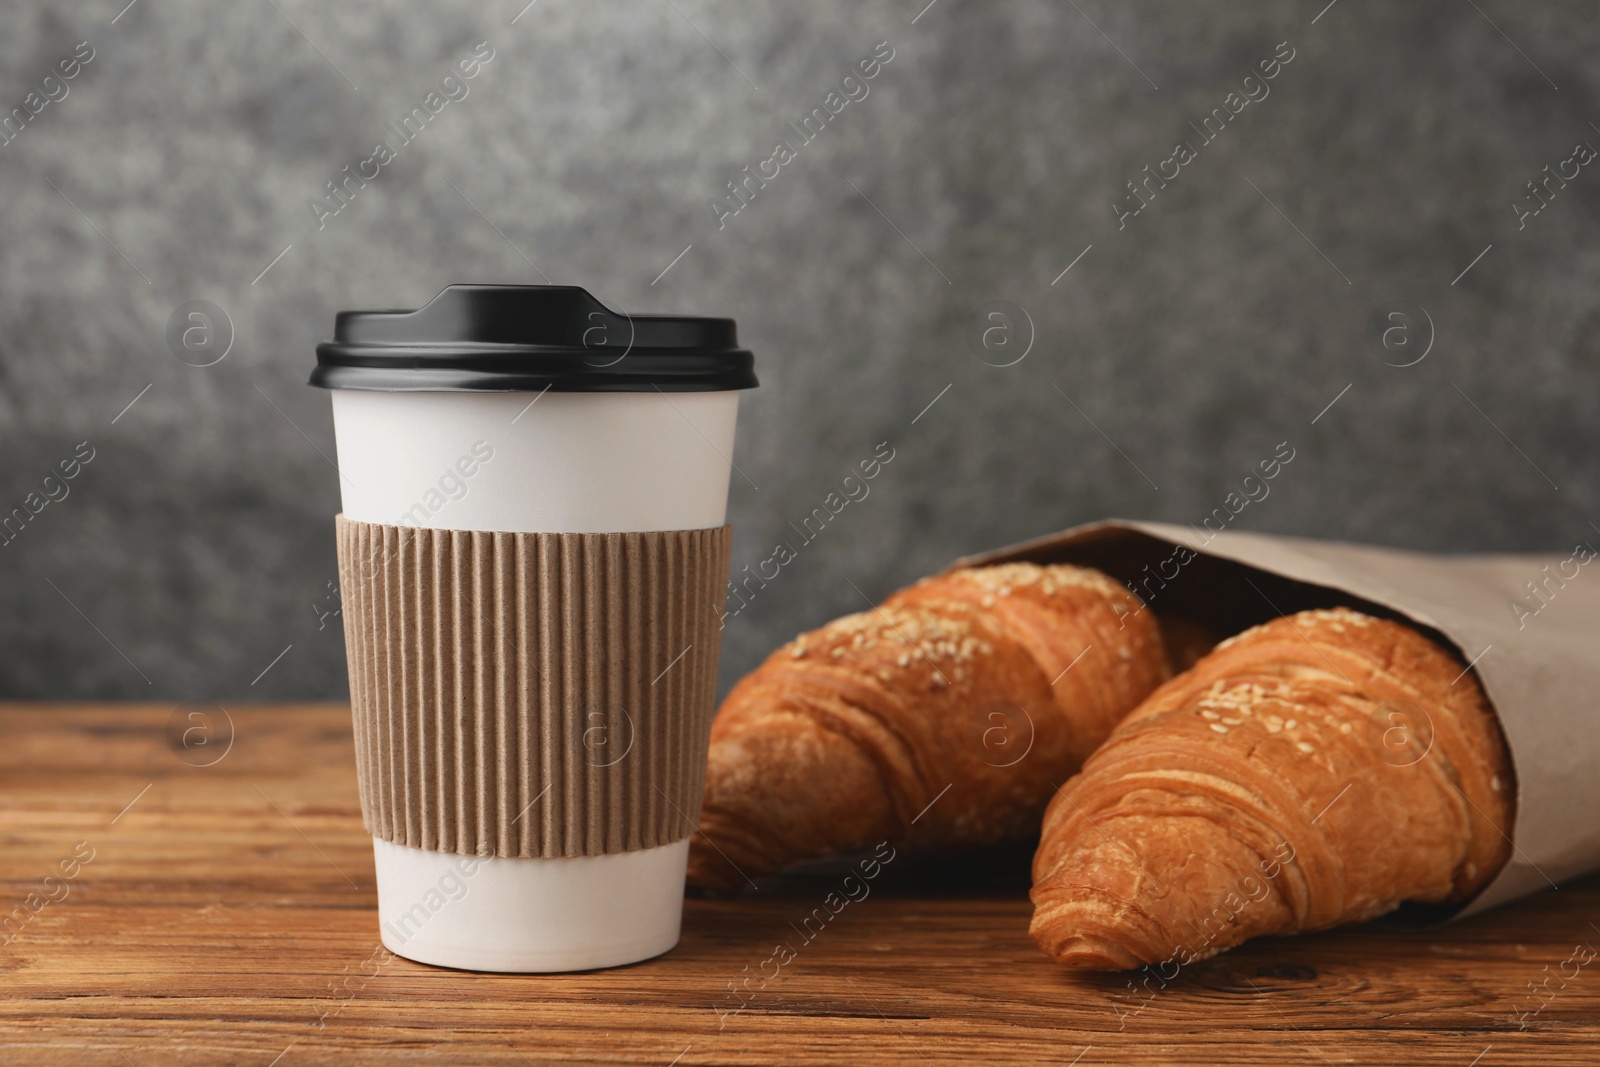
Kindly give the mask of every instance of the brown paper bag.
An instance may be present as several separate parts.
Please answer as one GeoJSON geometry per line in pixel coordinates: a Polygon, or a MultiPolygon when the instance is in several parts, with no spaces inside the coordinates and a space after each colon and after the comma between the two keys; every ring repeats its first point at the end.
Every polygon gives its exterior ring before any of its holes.
{"type": "Polygon", "coordinates": [[[1099,568],[1131,586],[1153,611],[1186,616],[1226,634],[1296,611],[1341,605],[1409,623],[1455,649],[1476,673],[1499,717],[1514,764],[1518,792],[1512,855],[1499,875],[1456,915],[1463,916],[1560,883],[1600,866],[1600,598],[1600,565],[1589,542],[1557,555],[1433,555],[1346,543],[1117,520],[1091,524],[957,561],[956,566],[1019,561],[1071,563],[1099,568]]]}

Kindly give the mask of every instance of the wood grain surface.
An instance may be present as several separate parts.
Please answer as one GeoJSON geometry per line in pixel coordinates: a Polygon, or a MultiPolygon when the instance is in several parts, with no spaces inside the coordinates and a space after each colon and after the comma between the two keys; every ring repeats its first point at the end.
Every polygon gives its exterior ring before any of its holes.
{"type": "Polygon", "coordinates": [[[0,710],[0,1064],[152,1065],[461,1064],[873,1064],[950,1062],[1084,1064],[1425,1064],[1458,1067],[1600,1063],[1600,960],[1584,965],[1600,941],[1600,880],[1589,878],[1452,926],[1418,931],[1392,922],[1307,937],[1264,940],[1190,967],[1165,987],[1132,988],[1129,977],[1066,974],[1044,958],[1028,940],[1027,848],[942,859],[901,857],[809,942],[794,927],[841,881],[837,870],[791,876],[750,897],[688,900],[680,946],[654,961],[608,971],[558,976],[490,976],[433,968],[388,955],[378,946],[371,844],[360,826],[348,708],[322,707],[14,706],[0,710]],[[795,957],[763,986],[759,975],[780,941],[796,947],[795,957]]]}

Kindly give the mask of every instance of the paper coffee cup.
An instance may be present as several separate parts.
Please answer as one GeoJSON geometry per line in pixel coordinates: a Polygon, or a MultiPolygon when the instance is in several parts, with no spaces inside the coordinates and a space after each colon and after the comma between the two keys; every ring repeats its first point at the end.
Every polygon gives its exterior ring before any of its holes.
{"type": "Polygon", "coordinates": [[[343,511],[338,523],[341,583],[364,820],[374,839],[381,938],[390,951],[422,962],[491,972],[579,970],[634,962],[668,951],[679,937],[687,850],[703,786],[727,569],[726,505],[739,392],[757,383],[731,320],[617,314],[574,286],[450,286],[419,311],[341,312],[334,340],[320,345],[312,384],[332,389],[343,511]]]}

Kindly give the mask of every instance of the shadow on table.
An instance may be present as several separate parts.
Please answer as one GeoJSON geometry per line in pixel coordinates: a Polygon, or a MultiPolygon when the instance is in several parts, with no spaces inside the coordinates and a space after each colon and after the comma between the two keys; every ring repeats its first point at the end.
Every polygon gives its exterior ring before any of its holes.
{"type": "MultiPolygon", "coordinates": [[[[873,883],[873,894],[906,899],[1026,899],[1031,885],[1031,864],[1038,839],[1011,844],[943,853],[898,851],[892,861],[882,865],[873,883]]],[[[815,898],[838,887],[840,879],[860,869],[860,864],[874,855],[869,851],[832,856],[800,863],[779,874],[756,879],[756,888],[733,894],[722,894],[691,888],[689,896],[710,899],[737,897],[815,898]]]]}

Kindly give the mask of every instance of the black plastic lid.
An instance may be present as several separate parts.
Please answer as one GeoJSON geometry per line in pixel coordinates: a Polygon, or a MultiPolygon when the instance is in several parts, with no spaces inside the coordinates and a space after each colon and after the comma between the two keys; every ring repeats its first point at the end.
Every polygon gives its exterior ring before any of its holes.
{"type": "Polygon", "coordinates": [[[757,387],[752,353],[739,347],[733,319],[674,316],[631,316],[609,310],[583,288],[571,286],[462,285],[451,285],[418,310],[346,311],[337,314],[334,339],[317,345],[317,364],[309,383],[321,388],[390,391],[723,391],[757,387]]]}

